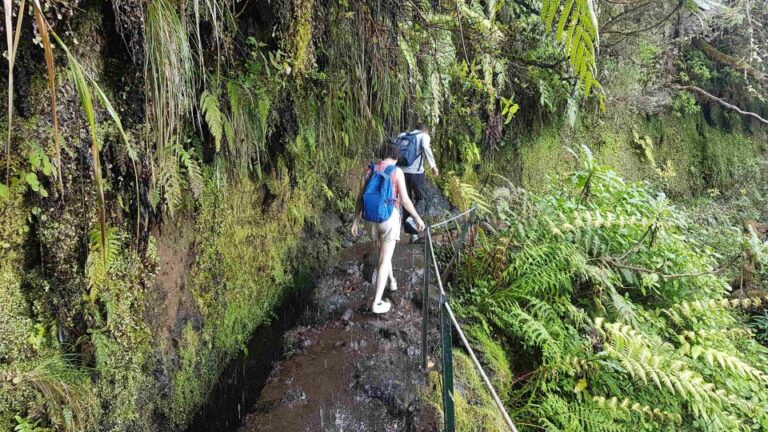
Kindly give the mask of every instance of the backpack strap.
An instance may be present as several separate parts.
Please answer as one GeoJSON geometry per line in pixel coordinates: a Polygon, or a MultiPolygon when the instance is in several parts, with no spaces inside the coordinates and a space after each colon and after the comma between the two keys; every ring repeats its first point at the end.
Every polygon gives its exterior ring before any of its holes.
{"type": "Polygon", "coordinates": [[[393,195],[392,200],[397,208],[399,209],[400,207],[399,192],[399,188],[395,174],[396,174],[397,166],[395,165],[388,165],[383,171],[385,175],[389,176],[392,184],[393,195]]]}

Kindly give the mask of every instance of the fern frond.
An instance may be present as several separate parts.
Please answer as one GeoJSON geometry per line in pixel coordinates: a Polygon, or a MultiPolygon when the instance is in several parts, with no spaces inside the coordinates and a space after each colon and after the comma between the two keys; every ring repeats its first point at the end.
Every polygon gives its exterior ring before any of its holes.
{"type": "Polygon", "coordinates": [[[691,356],[694,360],[703,358],[710,367],[720,367],[746,379],[752,379],[761,382],[768,387],[768,374],[748,364],[736,356],[713,348],[704,347],[699,345],[694,345],[684,344],[679,351],[683,354],[691,356]]]}
{"type": "Polygon", "coordinates": [[[680,333],[678,337],[681,343],[696,342],[727,341],[738,338],[748,338],[752,336],[752,334],[748,329],[742,328],[730,328],[728,329],[705,329],[693,331],[687,330],[680,333]]]}
{"type": "Polygon", "coordinates": [[[101,241],[101,232],[98,230],[91,231],[89,235],[89,255],[86,264],[86,276],[88,281],[89,291],[89,297],[92,302],[96,300],[100,290],[107,282],[110,269],[118,257],[122,243],[121,231],[116,228],[106,227],[104,242],[101,241]]]}
{"type": "Polygon", "coordinates": [[[628,326],[617,323],[604,324],[597,321],[598,329],[605,330],[608,343],[603,347],[606,355],[617,360],[629,375],[646,383],[653,383],[657,388],[683,397],[690,405],[691,409],[696,416],[708,419],[730,428],[738,428],[741,423],[737,418],[733,418],[728,411],[732,407],[746,414],[752,412],[756,409],[753,403],[736,397],[708,382],[698,373],[690,369],[688,363],[672,355],[672,350],[669,344],[659,344],[648,339],[643,335],[628,326]]]}
{"type": "Polygon", "coordinates": [[[539,245],[527,244],[521,252],[513,256],[511,264],[502,274],[501,281],[509,284],[501,288],[493,295],[503,297],[517,293],[548,300],[571,296],[573,289],[573,281],[582,278],[586,278],[587,272],[587,260],[574,245],[567,243],[557,243],[539,245]]]}
{"type": "Polygon", "coordinates": [[[539,415],[539,424],[545,431],[564,431],[617,432],[627,432],[627,428],[623,424],[616,422],[622,420],[599,412],[592,401],[570,403],[559,397],[549,394],[541,405],[539,415]]]}
{"type": "Polygon", "coordinates": [[[621,411],[627,414],[633,413],[649,420],[657,420],[677,424],[682,423],[682,416],[678,413],[670,412],[638,403],[626,398],[620,400],[616,397],[607,398],[600,396],[593,396],[592,400],[601,408],[613,411],[621,411]]]}
{"type": "Polygon", "coordinates": [[[526,345],[531,347],[536,346],[541,347],[545,357],[552,359],[556,359],[560,357],[559,343],[553,337],[542,323],[522,309],[519,305],[513,302],[501,302],[505,305],[503,313],[494,314],[494,318],[498,321],[498,325],[517,335],[526,345]]]}
{"type": "Polygon", "coordinates": [[[727,299],[726,298],[705,300],[698,300],[678,303],[668,308],[662,309],[660,312],[665,315],[677,325],[681,325],[688,320],[695,320],[699,317],[709,314],[716,310],[729,309],[746,309],[759,307],[764,304],[768,304],[768,296],[764,297],[754,297],[727,299]]]}
{"type": "Polygon", "coordinates": [[[204,90],[200,98],[200,106],[205,118],[209,130],[214,138],[215,147],[217,154],[220,150],[224,132],[223,117],[219,105],[219,99],[216,95],[211,93],[207,90],[204,90]]]}
{"type": "Polygon", "coordinates": [[[179,147],[178,150],[179,156],[186,171],[188,184],[191,191],[192,191],[195,198],[199,198],[202,193],[203,185],[202,171],[198,163],[186,149],[179,147]]]}
{"type": "Polygon", "coordinates": [[[600,84],[597,80],[596,53],[599,42],[598,24],[594,8],[593,0],[543,0],[541,18],[546,28],[553,32],[555,39],[562,45],[565,56],[568,60],[574,75],[578,78],[582,85],[586,96],[597,95],[602,108],[604,97],[600,84]],[[558,9],[560,11],[559,18],[555,21],[558,9]]]}
{"type": "Polygon", "coordinates": [[[166,210],[173,219],[175,211],[181,204],[182,184],[181,174],[179,172],[179,166],[175,158],[166,157],[162,159],[156,170],[156,182],[155,199],[158,204],[163,200],[166,210]]]}
{"type": "Polygon", "coordinates": [[[447,178],[445,187],[448,197],[457,208],[462,211],[468,210],[475,205],[480,213],[490,213],[490,205],[487,199],[474,185],[464,182],[453,171],[446,174],[447,178]]]}

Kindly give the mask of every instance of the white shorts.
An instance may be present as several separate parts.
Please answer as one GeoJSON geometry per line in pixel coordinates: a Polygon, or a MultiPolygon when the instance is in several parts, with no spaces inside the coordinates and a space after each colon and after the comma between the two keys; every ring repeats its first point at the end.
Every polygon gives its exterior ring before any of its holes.
{"type": "Polygon", "coordinates": [[[379,223],[368,222],[371,235],[374,241],[380,242],[393,241],[400,241],[401,221],[400,211],[395,207],[389,219],[383,222],[379,223]]]}

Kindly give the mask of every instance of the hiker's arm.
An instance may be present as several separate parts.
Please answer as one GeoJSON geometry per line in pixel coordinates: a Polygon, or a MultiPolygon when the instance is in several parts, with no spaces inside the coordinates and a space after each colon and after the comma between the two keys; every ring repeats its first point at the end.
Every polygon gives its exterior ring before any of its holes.
{"type": "Polygon", "coordinates": [[[421,137],[421,144],[424,155],[426,157],[427,161],[433,172],[437,176],[439,175],[439,171],[437,167],[433,153],[431,147],[431,139],[430,135],[425,133],[421,137]]]}
{"type": "Polygon", "coordinates": [[[425,223],[418,214],[409,196],[408,197],[407,189],[403,172],[398,168],[396,177],[397,177],[399,195],[400,203],[402,206],[415,220],[419,231],[423,231],[425,227],[425,223]]]}

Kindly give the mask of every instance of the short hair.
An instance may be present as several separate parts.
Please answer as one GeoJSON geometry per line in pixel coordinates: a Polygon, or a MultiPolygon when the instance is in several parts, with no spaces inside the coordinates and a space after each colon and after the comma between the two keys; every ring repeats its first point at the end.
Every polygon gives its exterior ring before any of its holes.
{"type": "Polygon", "coordinates": [[[391,158],[397,160],[400,156],[399,146],[395,142],[388,140],[384,140],[380,145],[377,154],[380,159],[384,159],[391,158]]]}
{"type": "Polygon", "coordinates": [[[428,124],[423,122],[419,122],[421,123],[417,123],[416,129],[422,131],[427,131],[430,129],[428,124]]]}

